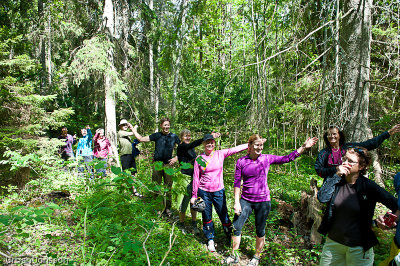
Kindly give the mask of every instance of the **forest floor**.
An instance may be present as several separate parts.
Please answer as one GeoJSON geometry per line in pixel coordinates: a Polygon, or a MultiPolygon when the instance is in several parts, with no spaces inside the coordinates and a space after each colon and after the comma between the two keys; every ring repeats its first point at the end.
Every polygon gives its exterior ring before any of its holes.
{"type": "MultiPolygon", "coordinates": [[[[116,175],[105,179],[97,179],[93,182],[73,171],[67,172],[61,170],[53,175],[32,180],[22,188],[8,187],[8,192],[1,195],[0,222],[0,252],[3,264],[8,263],[10,258],[60,258],[65,260],[62,265],[84,264],[89,265],[124,265],[128,264],[139,265],[220,265],[230,253],[230,244],[223,231],[216,213],[213,214],[216,231],[215,243],[217,251],[212,253],[207,250],[206,240],[202,232],[196,236],[189,230],[184,234],[176,227],[179,219],[176,202],[171,217],[161,216],[163,198],[154,199],[154,195],[148,191],[151,181],[150,167],[143,167],[147,171],[136,177],[144,182],[136,185],[142,187],[143,198],[133,197],[131,185],[116,175]]],[[[300,192],[308,188],[309,180],[300,185],[299,178],[295,179],[283,171],[270,174],[272,193],[271,208],[266,227],[266,241],[260,265],[318,265],[322,245],[311,241],[310,231],[313,221],[307,218],[304,202],[308,194],[300,192]],[[285,193],[272,188],[284,186],[277,184],[285,178],[294,181],[292,189],[290,182],[286,180],[285,193]],[[292,190],[296,190],[296,197],[289,197],[292,190]]],[[[254,215],[251,215],[243,228],[240,249],[240,265],[246,265],[254,255],[255,241],[254,215]]],[[[381,244],[375,247],[375,263],[386,258],[394,230],[385,231],[377,231],[381,244]]],[[[232,191],[227,187],[227,205],[232,204],[232,191]]],[[[198,214],[197,226],[201,230],[201,218],[198,214]]],[[[385,209],[379,206],[376,213],[385,213],[385,209]]],[[[186,225],[190,224],[190,213],[186,218],[186,225]]]]}

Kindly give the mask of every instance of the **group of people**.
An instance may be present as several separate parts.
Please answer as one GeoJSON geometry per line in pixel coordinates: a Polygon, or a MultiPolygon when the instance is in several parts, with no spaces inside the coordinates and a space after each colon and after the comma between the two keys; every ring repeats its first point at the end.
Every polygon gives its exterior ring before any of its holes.
{"type": "MultiPolygon", "coordinates": [[[[182,174],[188,175],[192,181],[187,186],[187,193],[184,197],[179,209],[179,226],[184,233],[185,214],[189,203],[193,205],[199,197],[204,202],[205,208],[202,212],[203,232],[207,240],[207,246],[210,252],[216,251],[214,241],[215,233],[212,215],[213,206],[221,222],[225,234],[232,243],[232,252],[223,262],[227,264],[235,264],[239,262],[238,252],[242,228],[254,209],[256,234],[255,254],[248,265],[258,265],[265,242],[265,226],[271,206],[271,199],[268,184],[268,173],[270,165],[288,163],[300,156],[303,152],[316,144],[318,137],[309,138],[297,149],[285,156],[263,154],[264,139],[257,134],[250,136],[247,143],[226,149],[216,150],[216,138],[220,137],[220,133],[212,132],[199,139],[191,141],[191,131],[184,129],[179,137],[170,131],[171,124],[167,117],[160,120],[161,131],[147,136],[140,135],[137,130],[138,126],[133,126],[125,119],[120,121],[118,135],[122,169],[132,169],[133,173],[137,172],[135,158],[138,153],[136,145],[141,142],[155,141],[154,162],[161,162],[164,169],[181,162],[193,164],[193,168],[181,170],[182,174]],[[247,150],[246,155],[237,160],[234,178],[234,217],[232,222],[229,216],[224,186],[223,164],[226,157],[247,150]],[[203,145],[203,152],[198,156],[193,148],[203,145]],[[176,147],[176,156],[172,155],[176,147]]],[[[397,198],[366,177],[367,169],[371,162],[370,150],[376,149],[393,134],[400,132],[400,123],[375,138],[359,143],[346,143],[344,133],[337,127],[330,127],[325,133],[323,137],[327,147],[319,152],[315,165],[316,173],[325,180],[318,194],[318,199],[327,204],[319,232],[327,236],[321,256],[320,265],[373,265],[374,257],[372,247],[378,243],[371,226],[375,224],[382,228],[386,226],[382,217],[373,220],[375,205],[380,202],[390,209],[396,216],[400,214],[397,198]]],[[[172,177],[164,171],[153,168],[152,180],[159,184],[163,183],[167,188],[172,189],[172,177]]],[[[167,193],[163,214],[171,216],[171,193],[167,193]]],[[[196,212],[192,209],[192,229],[195,233],[199,232],[196,225],[196,212]]],[[[66,146],[73,144],[75,138],[65,135],[66,146]]],[[[64,157],[73,155],[72,149],[66,149],[64,157]]],[[[398,240],[394,239],[395,247],[400,245],[400,230],[399,228],[398,240]]],[[[90,128],[87,127],[85,136],[89,135],[85,142],[91,137],[90,128]]],[[[400,188],[400,174],[396,185],[400,188]]],[[[87,154],[82,149],[82,154],[87,154]]]]}
{"type": "Polygon", "coordinates": [[[85,168],[92,176],[93,174],[93,169],[89,164],[94,160],[100,163],[104,163],[103,167],[96,170],[97,175],[105,176],[106,172],[107,164],[111,163],[113,154],[110,142],[109,141],[104,134],[104,129],[101,128],[97,129],[95,135],[93,136],[89,125],[85,126],[87,127],[81,129],[82,138],[79,139],[75,157],[72,146],[76,143],[76,135],[72,135],[68,134],[68,130],[66,126],[61,129],[61,134],[58,138],[61,140],[66,141],[64,145],[60,147],[59,151],[61,158],[66,161],[75,159],[79,160],[80,164],[78,168],[78,172],[84,172],[85,168]],[[94,147],[92,150],[92,142],[94,147]]]}

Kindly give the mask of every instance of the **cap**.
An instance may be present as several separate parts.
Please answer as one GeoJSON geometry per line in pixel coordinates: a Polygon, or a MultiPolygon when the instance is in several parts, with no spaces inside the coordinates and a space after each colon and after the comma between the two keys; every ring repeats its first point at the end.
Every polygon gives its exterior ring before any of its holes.
{"type": "Polygon", "coordinates": [[[215,140],[212,134],[205,134],[203,138],[203,141],[211,140],[215,140]]]}
{"type": "Polygon", "coordinates": [[[125,119],[122,119],[119,124],[119,126],[124,125],[122,124],[126,124],[129,122],[125,119]]]}

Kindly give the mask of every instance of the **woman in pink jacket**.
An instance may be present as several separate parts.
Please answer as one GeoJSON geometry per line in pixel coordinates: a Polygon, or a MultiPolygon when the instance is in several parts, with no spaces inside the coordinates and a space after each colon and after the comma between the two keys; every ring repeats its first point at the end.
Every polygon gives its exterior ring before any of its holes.
{"type": "Polygon", "coordinates": [[[106,172],[107,162],[111,163],[112,157],[112,150],[111,145],[109,141],[104,135],[104,129],[100,128],[96,130],[96,134],[93,138],[94,145],[94,149],[93,153],[97,160],[101,162],[104,162],[104,167],[101,168],[96,170],[96,171],[99,175],[106,176],[106,172]]]}
{"type": "Polygon", "coordinates": [[[204,152],[198,156],[194,164],[193,185],[193,189],[191,203],[193,204],[198,196],[203,199],[206,207],[202,213],[203,225],[203,231],[208,241],[208,250],[215,253],[214,236],[214,225],[212,219],[212,208],[213,204],[221,222],[225,233],[229,239],[231,238],[232,224],[227,211],[226,199],[223,178],[223,163],[225,158],[248,148],[248,144],[239,145],[239,146],[227,149],[219,150],[214,150],[215,146],[215,141],[213,135],[207,134],[203,137],[204,152]]]}

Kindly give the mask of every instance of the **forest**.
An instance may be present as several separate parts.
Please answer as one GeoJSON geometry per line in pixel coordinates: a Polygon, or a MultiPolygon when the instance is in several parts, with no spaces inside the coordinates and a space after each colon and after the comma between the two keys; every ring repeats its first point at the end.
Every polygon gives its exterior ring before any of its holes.
{"type": "MultiPolygon", "coordinates": [[[[178,164],[167,170],[173,177],[173,188],[152,182],[152,169],[163,166],[153,163],[154,142],[137,144],[140,154],[136,157],[137,173],[132,179],[132,170],[122,171],[117,134],[121,119],[127,119],[143,137],[160,131],[159,122],[164,117],[170,118],[171,132],[179,135],[184,128],[190,130],[194,141],[213,131],[222,134],[216,141],[216,151],[246,143],[255,132],[265,138],[263,154],[286,155],[300,147],[307,138],[318,137],[318,142],[292,163],[271,166],[267,176],[271,197],[271,209],[265,227],[265,245],[259,261],[260,265],[318,265],[325,237],[316,232],[316,223],[320,222],[324,207],[315,197],[324,180],[315,172],[314,165],[319,151],[325,147],[323,135],[331,125],[343,130],[348,141],[359,142],[379,135],[400,123],[400,2],[391,0],[159,0],[0,0],[0,142],[0,258],[4,265],[42,264],[59,265],[220,265],[231,250],[229,241],[225,242],[223,229],[215,211],[216,252],[209,252],[204,234],[184,233],[178,228],[179,206],[186,185],[180,170],[188,166],[178,164]],[[93,133],[103,127],[114,155],[113,163],[107,165],[107,177],[94,176],[89,172],[79,173],[79,160],[64,161],[58,152],[64,141],[59,139],[62,127],[67,127],[69,134],[82,138],[81,130],[89,125],[93,133]],[[166,196],[169,192],[173,198],[171,216],[162,215],[166,196]],[[144,196],[134,196],[132,185],[144,196]]],[[[367,176],[396,197],[393,176],[400,171],[400,134],[394,134],[372,152],[373,162],[367,176]]],[[[241,152],[227,158],[224,164],[224,185],[229,216],[234,217],[234,177],[236,160],[247,153],[241,152]]],[[[254,213],[243,228],[239,265],[247,265],[255,253],[254,213]]],[[[380,243],[374,247],[376,265],[388,257],[395,229],[375,231],[380,243]]],[[[374,218],[387,212],[387,207],[378,204],[374,218]]],[[[104,166],[93,162],[89,166],[95,170],[104,166]]],[[[198,213],[197,226],[201,231],[202,219],[198,213]]],[[[190,224],[190,212],[188,207],[185,223],[190,224]]],[[[204,151],[200,145],[195,153],[204,151]]]]}

